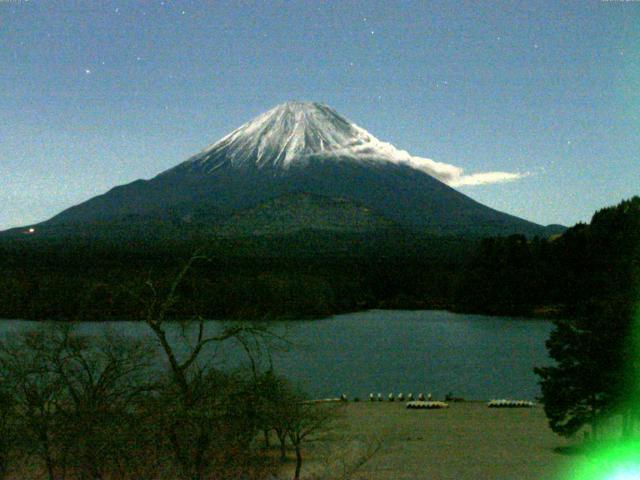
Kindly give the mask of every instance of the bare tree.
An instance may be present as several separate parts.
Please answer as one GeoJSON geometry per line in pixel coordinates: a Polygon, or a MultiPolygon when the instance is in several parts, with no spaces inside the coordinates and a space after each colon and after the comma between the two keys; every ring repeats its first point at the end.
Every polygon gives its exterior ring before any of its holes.
{"type": "Polygon", "coordinates": [[[22,444],[29,447],[27,453],[35,454],[43,459],[49,479],[62,478],[71,473],[80,478],[94,480],[103,478],[129,456],[140,453],[131,451],[133,429],[127,427],[135,422],[138,415],[137,400],[145,391],[151,356],[148,346],[142,342],[111,334],[99,338],[79,334],[69,324],[45,325],[4,341],[0,348],[0,369],[4,380],[14,389],[20,428],[27,435],[22,444]]]}
{"type": "Polygon", "coordinates": [[[296,462],[294,476],[294,480],[299,480],[303,459],[302,452],[304,443],[309,441],[313,436],[321,433],[327,430],[336,415],[336,406],[328,404],[320,404],[303,400],[301,395],[293,393],[283,413],[285,417],[286,432],[294,448],[296,457],[296,462]]]}
{"type": "Polygon", "coordinates": [[[291,393],[292,389],[287,380],[275,374],[272,368],[266,371],[266,372],[259,374],[255,380],[258,403],[259,407],[258,412],[260,422],[260,426],[266,438],[272,430],[276,434],[280,452],[280,460],[283,462],[286,458],[286,443],[288,432],[288,419],[290,408],[295,407],[293,404],[297,400],[292,397],[291,393]]]}
{"type": "Polygon", "coordinates": [[[264,335],[257,336],[252,332],[242,332],[234,339],[244,352],[248,360],[250,375],[257,407],[260,426],[264,437],[265,448],[270,449],[270,435],[271,431],[275,432],[279,442],[281,462],[286,459],[286,431],[282,422],[283,416],[279,413],[283,406],[282,399],[286,399],[286,393],[290,387],[285,378],[275,375],[272,357],[272,351],[287,351],[291,344],[286,338],[286,334],[277,335],[272,332],[263,331],[264,335]]]}
{"type": "Polygon", "coordinates": [[[64,422],[64,444],[80,477],[93,480],[104,478],[117,464],[128,464],[127,459],[141,452],[130,452],[133,430],[129,427],[138,420],[140,399],[149,389],[152,353],[148,345],[141,341],[110,333],[100,337],[83,336],[65,328],[62,333],[49,361],[55,374],[59,376],[66,392],[65,399],[58,407],[64,422]]]}
{"type": "Polygon", "coordinates": [[[64,478],[64,454],[57,446],[55,437],[60,425],[59,405],[64,401],[64,387],[59,377],[54,374],[45,354],[50,350],[52,336],[50,331],[44,328],[40,328],[4,340],[0,345],[0,369],[3,384],[8,385],[14,393],[20,415],[20,420],[22,437],[21,442],[28,454],[37,456],[43,461],[49,480],[54,480],[58,471],[64,478]]]}
{"type": "MultiPolygon", "coordinates": [[[[157,340],[169,365],[168,373],[165,378],[164,391],[158,408],[166,414],[166,431],[172,453],[181,470],[183,478],[190,480],[201,480],[212,461],[210,454],[214,439],[223,437],[229,440],[231,431],[236,434],[236,438],[253,439],[255,425],[248,425],[245,420],[253,416],[248,410],[242,415],[233,414],[228,398],[244,388],[239,381],[216,370],[201,356],[207,347],[219,345],[231,339],[243,338],[246,345],[248,337],[259,338],[267,335],[267,329],[250,323],[238,322],[227,323],[215,333],[208,333],[204,318],[196,313],[189,319],[183,319],[176,323],[182,330],[186,350],[180,356],[168,336],[168,316],[179,301],[179,288],[195,262],[206,259],[200,252],[196,252],[176,275],[165,294],[161,293],[152,280],[148,280],[146,284],[150,292],[150,300],[146,301],[145,321],[157,340]],[[238,432],[238,424],[249,431],[245,433],[238,432]],[[195,330],[194,335],[188,335],[195,330]]],[[[247,410],[251,409],[251,405],[245,405],[247,410]]]]}

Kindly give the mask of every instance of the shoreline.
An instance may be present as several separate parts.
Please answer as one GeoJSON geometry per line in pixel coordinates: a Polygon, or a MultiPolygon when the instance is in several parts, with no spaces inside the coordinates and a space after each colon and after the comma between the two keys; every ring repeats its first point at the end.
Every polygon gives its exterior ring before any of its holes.
{"type": "MultiPolygon", "coordinates": [[[[568,308],[564,305],[543,305],[534,307],[526,312],[513,310],[483,309],[468,308],[458,304],[431,304],[417,305],[413,303],[409,305],[391,305],[373,306],[365,308],[341,310],[321,316],[295,316],[283,315],[279,316],[245,317],[206,318],[207,321],[234,321],[267,322],[319,321],[329,319],[336,316],[363,313],[371,311],[444,311],[450,313],[516,319],[552,321],[559,318],[570,317],[568,308]]],[[[99,319],[41,318],[28,318],[0,318],[0,320],[31,322],[45,322],[49,321],[77,323],[128,322],[144,322],[143,318],[105,318],[99,319]]],[[[168,318],[167,321],[174,322],[183,321],[183,319],[175,318],[168,318]]]]}

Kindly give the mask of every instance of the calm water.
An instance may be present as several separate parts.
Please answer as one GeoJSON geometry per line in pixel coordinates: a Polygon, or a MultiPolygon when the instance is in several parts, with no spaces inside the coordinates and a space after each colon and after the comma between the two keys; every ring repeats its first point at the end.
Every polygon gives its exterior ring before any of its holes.
{"type": "MultiPolygon", "coordinates": [[[[547,321],[448,313],[443,311],[369,311],[312,321],[280,322],[274,325],[277,331],[286,335],[291,344],[288,352],[275,352],[272,359],[276,369],[297,383],[314,397],[337,396],[343,392],[352,397],[366,398],[369,393],[430,392],[438,399],[448,392],[470,399],[486,399],[500,397],[513,397],[531,399],[539,395],[536,376],[532,372],[532,367],[551,363],[543,345],[553,326],[547,321]]],[[[89,323],[81,325],[82,332],[97,333],[107,328],[133,336],[150,336],[147,325],[131,322],[89,323]]],[[[244,359],[236,346],[228,345],[214,356],[234,366],[244,359]]],[[[5,320],[0,322],[0,334],[30,327],[33,323],[5,320]]],[[[174,330],[173,341],[180,345],[181,339],[177,326],[174,330]]],[[[208,322],[208,329],[219,329],[219,322],[208,322]]],[[[210,350],[205,354],[211,358],[214,352],[210,350]]]]}

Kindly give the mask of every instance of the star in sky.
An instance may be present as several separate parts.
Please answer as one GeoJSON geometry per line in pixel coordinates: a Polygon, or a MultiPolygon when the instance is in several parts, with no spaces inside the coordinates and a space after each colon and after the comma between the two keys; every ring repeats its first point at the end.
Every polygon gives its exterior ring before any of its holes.
{"type": "Polygon", "coordinates": [[[509,205],[509,212],[542,223],[570,223],[589,218],[593,210],[638,192],[638,130],[632,128],[635,113],[629,88],[610,89],[612,77],[628,86],[636,83],[634,26],[628,19],[637,13],[640,2],[627,2],[615,8],[596,1],[587,9],[579,2],[550,2],[522,17],[520,1],[506,0],[499,9],[481,2],[470,7],[466,2],[383,2],[315,2],[282,2],[276,14],[269,2],[204,2],[153,0],[148,2],[114,1],[90,8],[69,8],[57,15],[46,2],[28,1],[29,8],[8,5],[15,0],[0,0],[0,17],[10,8],[16,11],[6,28],[0,28],[3,50],[3,109],[18,123],[15,132],[0,129],[0,175],[9,186],[18,184],[11,172],[25,172],[48,183],[37,198],[44,206],[32,216],[23,216],[23,204],[0,189],[0,228],[41,220],[83,199],[82,195],[138,178],[147,178],[171,166],[207,141],[278,103],[296,97],[325,102],[346,117],[372,128],[373,133],[412,152],[458,162],[472,172],[494,163],[506,171],[516,159],[530,171],[544,164],[552,172],[502,187],[468,190],[478,200],[491,205],[509,205]],[[592,172],[607,172],[607,187],[583,202],[554,209],[545,202],[531,202],[527,196],[533,184],[540,198],[561,202],[566,189],[578,192],[594,179],[584,177],[585,166],[592,172]],[[67,176],[67,158],[102,174],[98,183],[79,171],[67,197],[56,197],[57,183],[47,180],[58,171],[67,176]],[[40,158],[32,129],[39,122],[45,126],[54,148],[40,158]],[[563,191],[557,191],[555,158],[559,164],[576,165],[563,180],[563,191]],[[81,131],[87,121],[96,127],[90,137],[79,135],[74,143],[65,140],[81,131]],[[106,164],[126,161],[125,175],[116,176],[106,164]],[[119,147],[96,157],[96,142],[119,147]],[[186,117],[198,118],[190,129],[174,129],[186,117]],[[146,156],[158,142],[168,140],[160,155],[146,156]],[[116,125],[138,141],[130,143],[120,138],[116,125]],[[99,97],[102,103],[86,108],[87,95],[99,97]],[[126,113],[122,108],[123,97],[137,100],[126,113]],[[54,114],[71,119],[63,125],[48,120],[54,114]],[[418,139],[425,135],[435,139],[427,150],[418,139]],[[593,69],[594,57],[612,60],[593,69]],[[124,111],[117,122],[107,114],[112,111],[124,111]],[[59,90],[77,81],[77,88],[59,90]],[[610,134],[603,137],[593,133],[606,130],[610,134]],[[225,28],[206,29],[213,23],[225,28]],[[159,141],[158,131],[166,132],[159,141]]]}

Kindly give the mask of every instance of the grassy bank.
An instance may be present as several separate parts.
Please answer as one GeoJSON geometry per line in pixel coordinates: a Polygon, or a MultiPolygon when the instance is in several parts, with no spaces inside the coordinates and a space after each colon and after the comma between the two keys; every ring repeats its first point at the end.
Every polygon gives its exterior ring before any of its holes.
{"type": "MultiPolygon", "coordinates": [[[[564,479],[567,470],[577,458],[562,453],[570,443],[554,434],[549,428],[542,408],[538,406],[528,409],[489,409],[484,402],[451,403],[450,408],[441,410],[407,410],[401,402],[346,403],[332,432],[309,447],[302,478],[340,478],[394,480],[402,479],[465,480],[564,479]],[[371,457],[350,477],[343,475],[344,469],[348,470],[367,456],[371,457]]],[[[292,466],[286,465],[281,478],[289,478],[288,471],[292,466]]]]}

